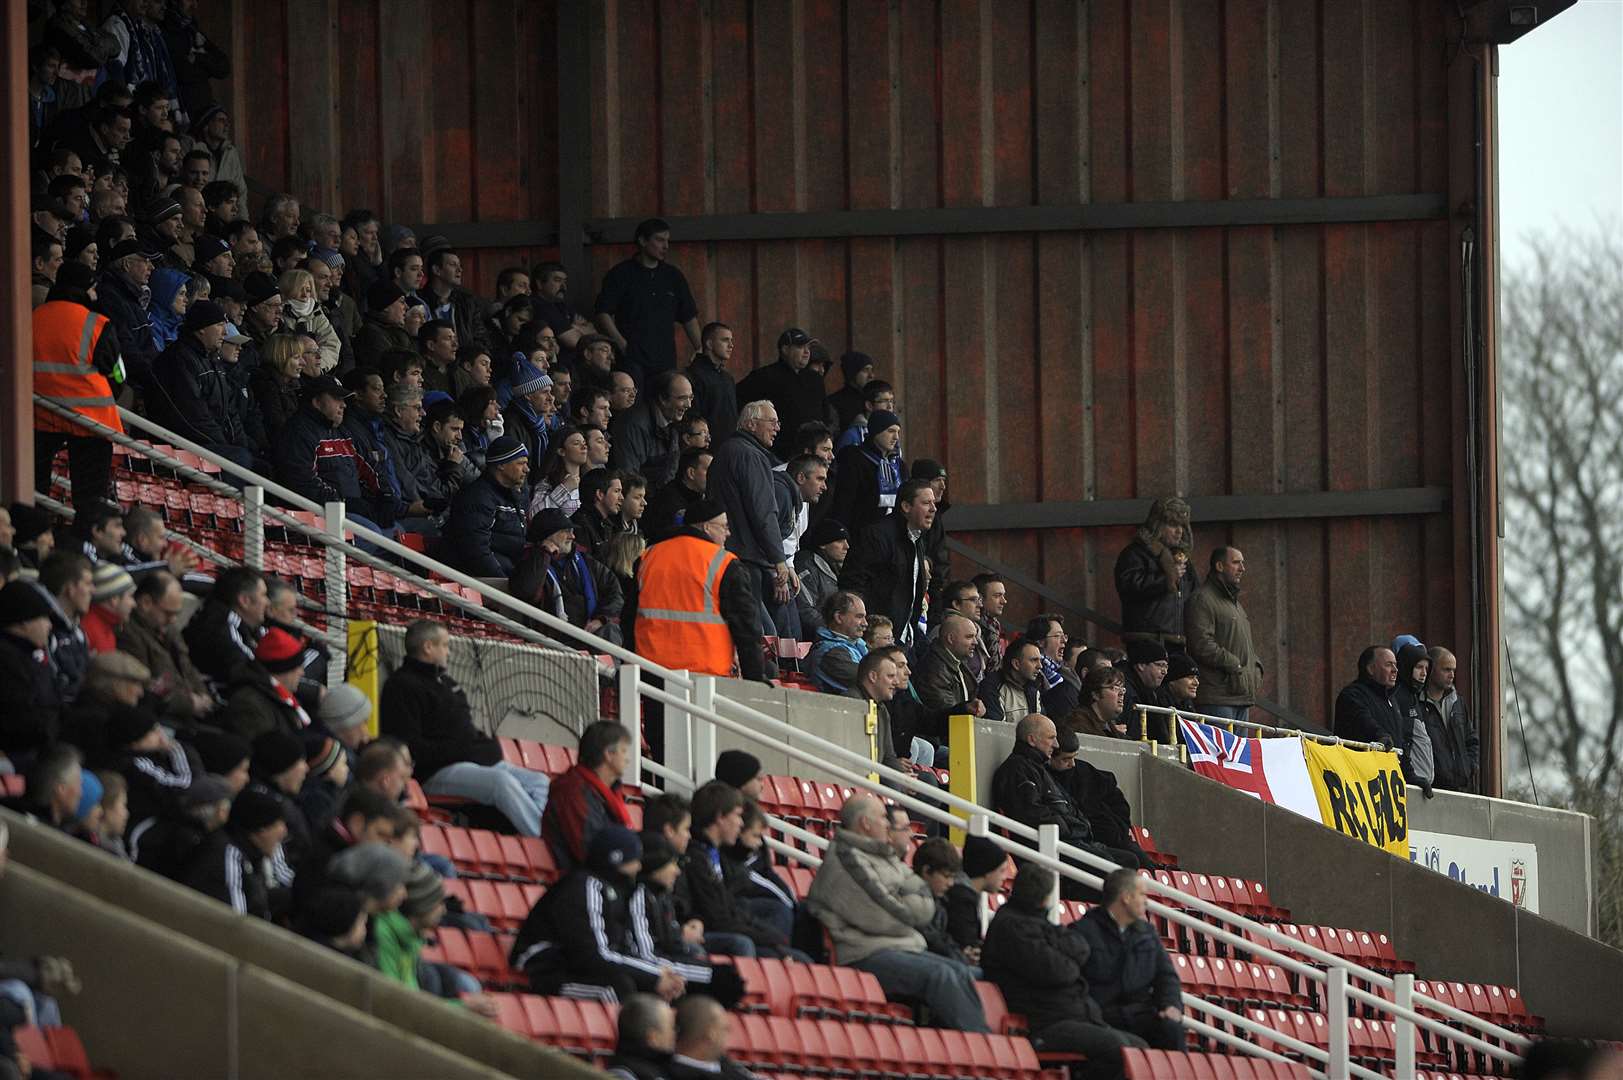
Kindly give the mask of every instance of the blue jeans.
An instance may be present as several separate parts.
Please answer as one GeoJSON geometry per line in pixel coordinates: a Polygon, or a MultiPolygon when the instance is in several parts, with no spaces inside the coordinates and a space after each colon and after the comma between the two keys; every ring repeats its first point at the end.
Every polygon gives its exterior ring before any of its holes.
{"type": "Polygon", "coordinates": [[[1197,705],[1197,710],[1208,715],[1222,717],[1233,720],[1242,721],[1247,721],[1250,706],[1220,705],[1197,705]]]}
{"type": "Polygon", "coordinates": [[[0,997],[10,998],[22,1008],[27,1017],[28,1026],[53,1027],[62,1025],[62,1019],[57,1002],[53,997],[33,990],[29,985],[20,979],[0,980],[0,997]]]}
{"type": "Polygon", "coordinates": [[[541,816],[546,805],[550,783],[546,774],[500,762],[489,767],[463,762],[441,768],[422,786],[426,794],[462,797],[499,809],[522,835],[540,837],[541,816]]]}
{"type": "Polygon", "coordinates": [[[483,989],[478,980],[466,971],[449,964],[426,962],[419,959],[416,972],[420,989],[437,997],[454,999],[465,993],[478,993],[483,989]]]}
{"type": "Polygon", "coordinates": [[[454,865],[449,858],[441,855],[419,851],[416,856],[417,860],[427,866],[443,879],[454,879],[459,877],[454,865]]]}
{"type": "Polygon", "coordinates": [[[968,1032],[989,1033],[980,999],[975,988],[971,969],[963,963],[927,952],[912,953],[897,949],[883,949],[848,965],[874,974],[888,997],[909,997],[922,1000],[929,1008],[935,1021],[941,1026],[968,1032]]]}
{"type": "Polygon", "coordinates": [[[754,919],[781,933],[785,940],[791,940],[793,936],[795,913],[794,909],[771,897],[748,897],[739,899],[740,906],[754,919]]]}
{"type": "Polygon", "coordinates": [[[754,943],[748,936],[741,934],[714,932],[706,932],[704,936],[705,950],[712,954],[752,958],[757,955],[754,943]]]}

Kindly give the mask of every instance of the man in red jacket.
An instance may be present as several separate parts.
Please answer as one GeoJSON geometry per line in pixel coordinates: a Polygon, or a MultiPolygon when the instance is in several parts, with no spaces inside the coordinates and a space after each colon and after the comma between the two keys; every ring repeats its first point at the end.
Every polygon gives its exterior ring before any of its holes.
{"type": "Polygon", "coordinates": [[[630,732],[617,722],[599,721],[589,726],[580,738],[577,764],[553,783],[541,824],[541,832],[561,871],[567,872],[584,863],[594,837],[604,826],[615,825],[631,828],[631,817],[620,793],[620,780],[630,756],[630,732]]]}

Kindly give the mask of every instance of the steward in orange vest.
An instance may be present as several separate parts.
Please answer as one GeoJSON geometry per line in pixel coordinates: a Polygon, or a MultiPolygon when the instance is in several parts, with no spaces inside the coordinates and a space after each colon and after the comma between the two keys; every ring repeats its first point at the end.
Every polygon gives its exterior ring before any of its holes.
{"type": "Polygon", "coordinates": [[[641,557],[634,584],[625,602],[623,620],[629,647],[640,655],[670,669],[725,676],[736,673],[744,679],[765,680],[765,667],[759,603],[754,587],[755,573],[722,546],[727,536],[726,514],[715,500],[703,499],[686,510],[682,525],[666,539],[654,545],[641,557]]]}
{"type": "MultiPolygon", "coordinates": [[[[34,392],[56,400],[76,413],[122,433],[123,428],[108,377],[123,371],[117,335],[108,318],[92,310],[95,300],[95,272],[79,263],[64,263],[46,301],[32,312],[34,392]]],[[[36,405],[34,409],[35,490],[49,491],[52,458],[63,445],[68,446],[73,502],[78,507],[109,496],[112,462],[112,443],[104,436],[36,405]]]]}

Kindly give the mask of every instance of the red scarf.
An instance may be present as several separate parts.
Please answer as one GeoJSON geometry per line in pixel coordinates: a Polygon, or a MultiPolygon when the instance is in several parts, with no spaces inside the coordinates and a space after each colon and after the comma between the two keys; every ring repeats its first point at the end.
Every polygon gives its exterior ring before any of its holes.
{"type": "Polygon", "coordinates": [[[608,811],[623,827],[632,828],[632,823],[630,813],[618,789],[606,784],[598,777],[593,769],[577,764],[573,769],[581,773],[587,785],[597,792],[603,800],[608,811]]]}
{"type": "Polygon", "coordinates": [[[281,703],[293,709],[298,716],[301,728],[308,728],[312,722],[310,717],[293,693],[288,690],[279,681],[272,677],[270,683],[281,703]]]}

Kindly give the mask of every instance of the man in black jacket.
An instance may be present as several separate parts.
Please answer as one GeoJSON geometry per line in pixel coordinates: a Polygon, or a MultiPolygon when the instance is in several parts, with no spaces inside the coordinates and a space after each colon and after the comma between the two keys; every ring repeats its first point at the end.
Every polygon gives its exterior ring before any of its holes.
{"type": "MultiPolygon", "coordinates": [[[[615,415],[609,430],[612,445],[610,467],[626,471],[642,471],[650,459],[660,455],[673,462],[678,448],[676,426],[694,402],[694,387],[686,376],[671,370],[652,375],[644,392],[628,410],[615,415]]],[[[649,477],[654,484],[664,484],[669,478],[666,474],[649,477]]]]}
{"type": "Polygon", "coordinates": [[[1114,570],[1115,585],[1121,602],[1124,641],[1145,640],[1161,644],[1168,651],[1184,651],[1184,609],[1200,582],[1187,556],[1192,543],[1189,505],[1182,499],[1173,497],[1154,500],[1147,518],[1118,557],[1114,570]]]}
{"type": "Polygon", "coordinates": [[[1398,674],[1398,662],[1392,650],[1383,646],[1368,646],[1360,656],[1358,678],[1339,692],[1335,705],[1333,733],[1339,738],[1380,743],[1407,752],[1410,741],[1407,716],[1399,710],[1394,698],[1398,674]]]}
{"type": "Polygon", "coordinates": [[[238,913],[269,920],[272,912],[270,860],[287,834],[284,804],[273,795],[250,787],[236,795],[226,828],[212,831],[200,842],[180,880],[191,887],[228,904],[238,913]]]}
{"type": "Polygon", "coordinates": [[[737,789],[721,781],[710,781],[695,792],[691,805],[691,838],[683,860],[683,874],[677,885],[676,904],[680,921],[696,918],[704,921],[706,949],[728,955],[802,958],[777,930],[753,918],[741,907],[728,885],[722,867],[721,850],[736,844],[743,825],[743,798],[737,789]]]}
{"type": "MultiPolygon", "coordinates": [[[[1097,841],[1088,819],[1055,780],[1047,765],[1057,746],[1058,736],[1052,720],[1040,714],[1032,714],[1020,721],[1016,728],[1016,743],[1008,758],[998,767],[993,780],[994,805],[997,810],[1033,828],[1048,824],[1058,825],[1061,841],[1122,866],[1138,868],[1138,858],[1130,851],[1110,847],[1097,841]]],[[[1098,893],[1067,877],[1063,883],[1067,898],[1093,900],[1098,893]]]]}
{"type": "Polygon", "coordinates": [[[666,1080],[670,1056],[675,1046],[675,1026],[674,1013],[668,1003],[654,995],[637,993],[622,1001],[618,1018],[618,1039],[615,1053],[603,1066],[609,1076],[619,1080],[666,1080]]]}
{"type": "Polygon", "coordinates": [[[774,363],[756,369],[738,384],[738,399],[745,403],[764,399],[774,405],[781,424],[770,447],[779,458],[786,459],[794,455],[796,438],[801,424],[810,421],[822,421],[825,417],[825,390],[822,376],[810,368],[810,336],[803,329],[791,327],[782,332],[777,341],[777,357],[774,363]]]}
{"type": "Polygon", "coordinates": [[[538,837],[549,786],[546,774],[505,763],[499,741],[475,728],[466,695],[447,672],[451,646],[449,633],[442,625],[426,619],[411,623],[405,634],[406,661],[384,683],[380,704],[380,732],[402,741],[411,750],[415,774],[428,794],[464,797],[500,810],[523,835],[538,837]]]}
{"type": "Polygon", "coordinates": [[[1156,1049],[1182,1051],[1185,1043],[1182,1021],[1180,980],[1155,929],[1145,919],[1148,891],[1139,875],[1130,868],[1109,873],[1104,879],[1102,904],[1089,910],[1072,928],[1088,942],[1090,953],[1083,968],[1090,995],[1111,1027],[1137,1035],[1156,1049]]]}
{"type": "Polygon", "coordinates": [[[625,601],[619,578],[598,560],[578,549],[575,538],[579,530],[560,510],[549,507],[537,513],[528,526],[529,543],[508,582],[508,591],[522,600],[616,644],[621,643],[621,617],[625,601]]]}
{"type": "Polygon", "coordinates": [[[1085,971],[1092,952],[1086,938],[1074,928],[1054,926],[1047,917],[1055,881],[1053,871],[1029,863],[1019,871],[1008,901],[1001,907],[988,928],[980,953],[985,976],[1000,987],[1010,1011],[1026,1016],[1034,1045],[1041,1051],[1082,1053],[1088,1059],[1074,1075],[1090,1080],[1120,1080],[1124,1070],[1122,1052],[1125,1047],[1148,1048],[1143,1038],[1110,1027],[1090,993],[1085,971]]]}
{"type": "Polygon", "coordinates": [[[492,441],[486,451],[485,470],[479,478],[461,489],[454,498],[444,531],[448,562],[474,576],[505,579],[511,576],[516,561],[522,555],[526,537],[525,510],[527,503],[526,481],[529,471],[528,454],[522,442],[505,434],[492,441]]]}
{"type": "Polygon", "coordinates": [[[357,447],[351,432],[344,428],[344,419],[352,392],[331,375],[304,379],[300,390],[306,403],[284,425],[275,447],[277,480],[316,503],[345,501],[347,514],[358,523],[379,532],[390,532],[395,520],[395,494],[375,470],[363,447],[357,447]]]}
{"type": "Polygon", "coordinates": [[[1169,716],[1165,714],[1139,713],[1138,704],[1168,708],[1172,701],[1163,688],[1169,665],[1168,651],[1157,641],[1147,638],[1129,638],[1126,642],[1127,657],[1116,667],[1123,672],[1126,684],[1126,694],[1121,716],[1128,729],[1128,737],[1135,740],[1143,739],[1147,725],[1149,739],[1161,743],[1171,743],[1169,716]]]}
{"type": "Polygon", "coordinates": [[[708,473],[713,456],[708,449],[695,448],[683,451],[679,459],[674,480],[655,490],[650,499],[641,521],[641,529],[650,544],[658,543],[684,524],[686,510],[704,498],[708,480],[708,473]]]}
{"type": "Polygon", "coordinates": [[[696,414],[706,421],[713,438],[720,439],[729,436],[736,426],[739,409],[736,383],[728,368],[734,345],[733,330],[724,323],[710,322],[702,330],[702,351],[696,352],[684,373],[691,384],[694,396],[690,414],[696,414]]]}
{"type": "Polygon", "coordinates": [[[1098,768],[1080,757],[1080,738],[1073,730],[1059,732],[1056,748],[1048,763],[1048,768],[1056,782],[1088,819],[1093,837],[1103,844],[1133,853],[1140,867],[1150,868],[1154,865],[1132,834],[1131,808],[1112,773],[1098,768]]]}
{"type": "Polygon", "coordinates": [[[840,574],[840,587],[863,594],[870,614],[883,614],[892,619],[897,641],[909,645],[919,633],[917,623],[923,609],[923,600],[929,578],[924,538],[936,519],[936,497],[928,481],[909,481],[900,486],[895,512],[854,536],[840,574]]]}
{"type": "Polygon", "coordinates": [[[216,692],[223,690],[240,664],[253,661],[259,640],[264,635],[268,608],[268,588],[263,575],[249,567],[235,567],[221,573],[201,611],[187,624],[183,636],[194,664],[216,692]]]}
{"type": "Polygon", "coordinates": [[[682,996],[686,982],[671,963],[645,958],[637,950],[631,934],[628,906],[641,860],[641,845],[637,834],[617,824],[600,830],[590,844],[586,865],[576,869],[543,895],[525,919],[509,954],[511,968],[525,972],[535,993],[595,1000],[613,1004],[636,993],[652,993],[668,1002],[682,996]]]}
{"type": "Polygon", "coordinates": [[[163,255],[140,240],[128,238],[101,255],[102,274],[97,288],[99,311],[112,321],[128,380],[138,386],[143,386],[150,375],[157,351],[151,332],[150,303],[144,292],[156,261],[163,255]]]}
{"type": "Polygon", "coordinates": [[[428,276],[420,294],[428,305],[431,318],[445,320],[454,327],[460,345],[484,345],[486,336],[483,320],[480,316],[481,302],[461,284],[463,273],[460,258],[441,238],[430,237],[424,240],[424,268],[428,276]]]}
{"type": "Polygon", "coordinates": [[[225,310],[211,301],[198,301],[187,310],[179,337],[153,362],[147,404],[152,420],[249,469],[255,465],[249,434],[242,425],[239,401],[247,392],[235,383],[234,376],[219,364],[218,353],[226,332],[225,310]]]}

